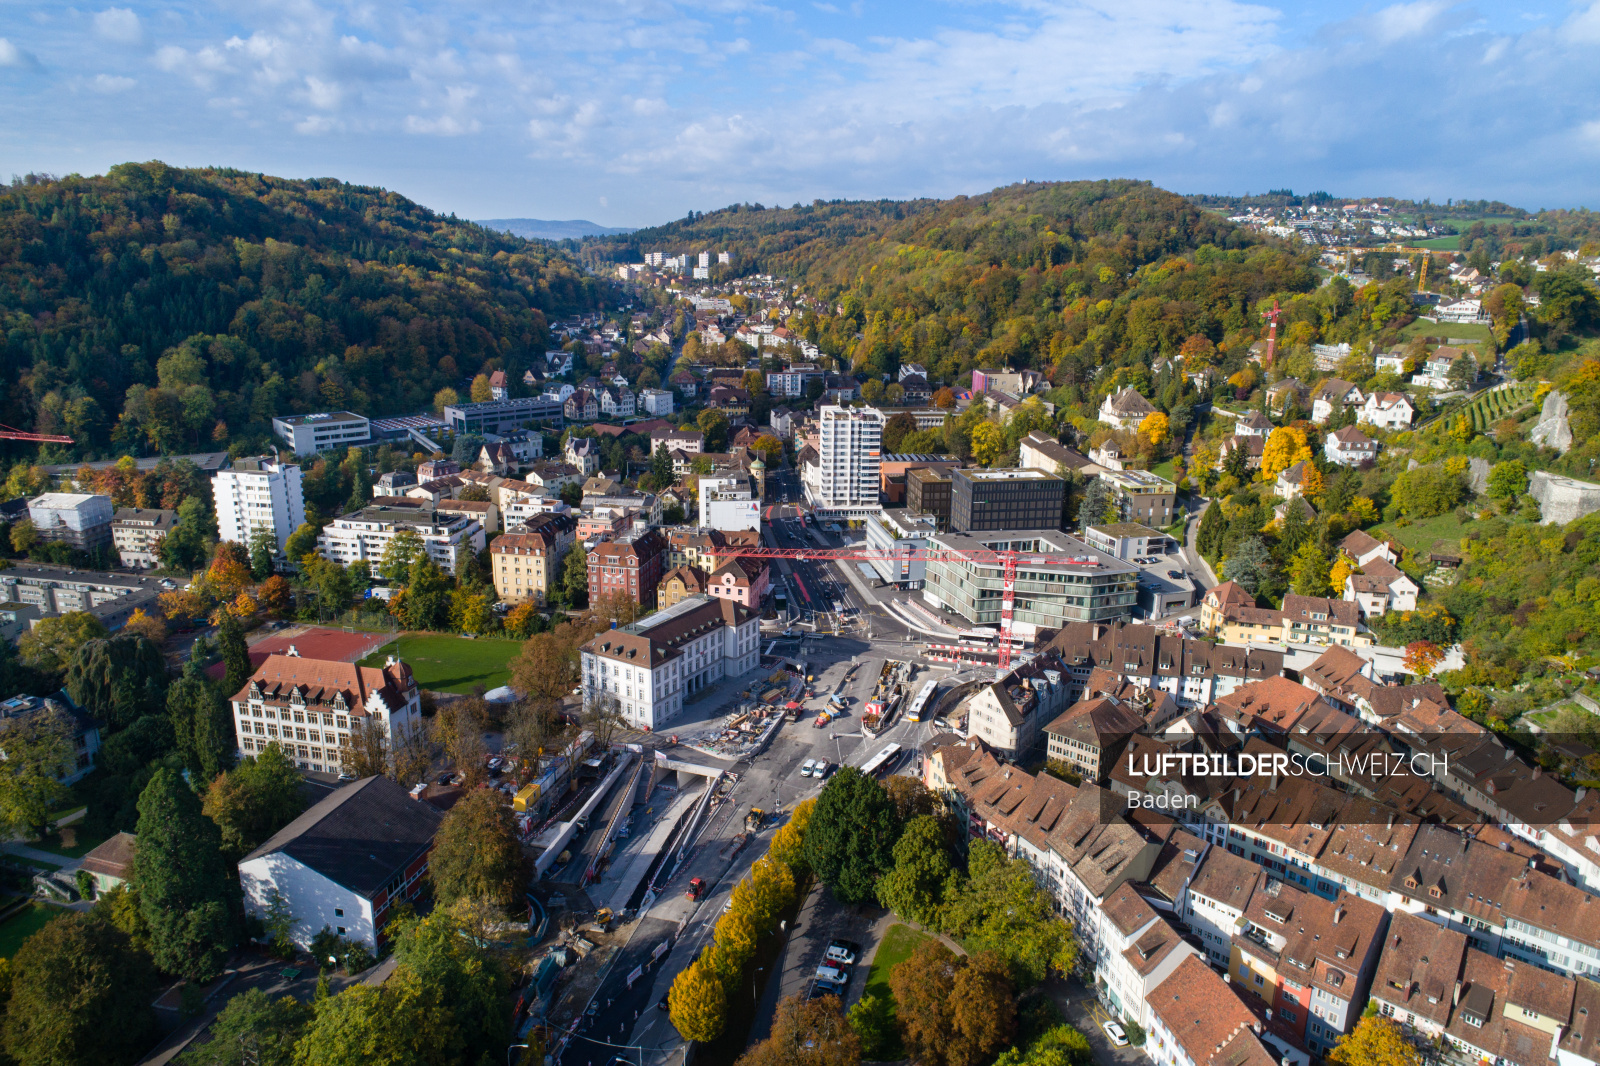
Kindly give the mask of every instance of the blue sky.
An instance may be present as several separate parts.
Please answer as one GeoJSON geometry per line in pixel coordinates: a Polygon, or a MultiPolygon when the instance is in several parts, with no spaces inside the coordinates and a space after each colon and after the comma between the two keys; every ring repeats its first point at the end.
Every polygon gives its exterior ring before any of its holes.
{"type": "Polygon", "coordinates": [[[1600,0],[1533,0],[1477,5],[1428,0],[1386,5],[1228,0],[802,0],[567,0],[534,4],[512,0],[180,0],[81,7],[0,1],[0,176],[30,171],[98,173],[124,159],[159,159],[384,185],[438,209],[472,217],[590,218],[609,225],[644,225],[738,201],[788,204],[818,198],[950,196],[1022,180],[1139,177],[1182,192],[1325,188],[1334,194],[1496,198],[1530,208],[1600,204],[1593,176],[1600,171],[1600,0]]]}

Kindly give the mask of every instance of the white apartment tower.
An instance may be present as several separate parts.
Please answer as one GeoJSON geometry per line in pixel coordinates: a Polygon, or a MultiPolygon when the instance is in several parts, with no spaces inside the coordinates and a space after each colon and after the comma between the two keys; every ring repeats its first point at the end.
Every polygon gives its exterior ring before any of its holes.
{"type": "Polygon", "coordinates": [[[212,481],[219,532],[221,540],[248,544],[253,533],[259,528],[273,530],[279,551],[283,551],[288,538],[305,520],[300,466],[271,457],[263,457],[235,460],[231,468],[219,471],[212,481]]]}
{"type": "Polygon", "coordinates": [[[829,405],[822,408],[820,415],[820,442],[814,508],[835,517],[864,518],[879,513],[881,439],[886,416],[875,408],[851,408],[829,405]]]}

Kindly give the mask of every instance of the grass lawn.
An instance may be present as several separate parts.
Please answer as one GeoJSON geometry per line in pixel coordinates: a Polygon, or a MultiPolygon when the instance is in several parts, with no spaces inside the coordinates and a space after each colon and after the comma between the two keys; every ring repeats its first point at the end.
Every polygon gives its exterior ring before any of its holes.
{"type": "Polygon", "coordinates": [[[510,678],[509,661],[521,651],[521,641],[481,638],[476,640],[458,636],[439,634],[407,634],[379,649],[359,664],[364,666],[381,667],[387,655],[395,654],[410,666],[419,685],[428,690],[460,694],[470,693],[476,685],[481,685],[487,690],[507,684],[510,678]]]}
{"type": "Polygon", "coordinates": [[[1407,241],[1408,245],[1436,250],[1455,251],[1459,250],[1460,242],[1460,235],[1452,235],[1417,241],[1407,241]]]}
{"type": "MultiPolygon", "coordinates": [[[[892,1017],[895,1007],[894,1000],[889,983],[890,973],[894,967],[906,959],[923,942],[931,938],[927,934],[919,932],[904,924],[895,924],[890,927],[878,947],[869,972],[863,994],[877,996],[889,1003],[892,1017]]],[[[885,1057],[884,1061],[895,1061],[903,1056],[903,1049],[895,1046],[885,1057]]]]}
{"type": "Polygon", "coordinates": [[[1402,527],[1394,523],[1386,523],[1382,529],[1399,542],[1415,551],[1425,551],[1431,548],[1435,541],[1445,539],[1456,541],[1478,523],[1474,519],[1462,524],[1452,512],[1423,521],[1414,521],[1409,525],[1402,527]]]}
{"type": "Polygon", "coordinates": [[[1175,464],[1175,460],[1170,458],[1152,468],[1151,472],[1169,481],[1176,481],[1175,464]]]}
{"type": "Polygon", "coordinates": [[[70,858],[81,858],[96,847],[105,842],[106,837],[84,833],[80,825],[76,834],[76,842],[72,848],[63,847],[59,837],[50,837],[29,845],[37,849],[70,858]]]}
{"type": "Polygon", "coordinates": [[[1430,322],[1417,319],[1403,328],[1399,335],[1401,340],[1405,341],[1417,336],[1429,336],[1462,339],[1477,343],[1487,343],[1491,338],[1491,330],[1489,326],[1478,323],[1446,323],[1430,322]]]}
{"type": "Polygon", "coordinates": [[[50,921],[66,913],[63,909],[36,902],[0,924],[0,958],[8,959],[15,955],[22,942],[50,921]]]}

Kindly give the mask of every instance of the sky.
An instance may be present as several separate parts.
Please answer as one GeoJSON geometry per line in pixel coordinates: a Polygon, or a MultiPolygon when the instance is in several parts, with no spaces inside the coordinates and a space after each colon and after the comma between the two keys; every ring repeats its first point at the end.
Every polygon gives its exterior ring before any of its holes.
{"type": "Polygon", "coordinates": [[[645,226],[732,204],[973,194],[1017,181],[1134,177],[1183,193],[1323,189],[1337,196],[1498,199],[1523,207],[1600,206],[1593,176],[1600,172],[1600,0],[1512,0],[1476,5],[1437,0],[1359,7],[1349,2],[1205,0],[366,0],[170,0],[102,7],[0,0],[0,177],[31,172],[96,174],[121,161],[157,159],[385,186],[433,208],[471,218],[583,218],[614,226],[645,226]]]}

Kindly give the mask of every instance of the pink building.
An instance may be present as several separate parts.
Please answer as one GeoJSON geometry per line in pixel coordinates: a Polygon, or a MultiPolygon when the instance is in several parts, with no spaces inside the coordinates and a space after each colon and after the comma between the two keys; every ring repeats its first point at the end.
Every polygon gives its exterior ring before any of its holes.
{"type": "Polygon", "coordinates": [[[713,572],[708,581],[706,591],[711,596],[730,600],[753,609],[759,606],[771,583],[771,569],[764,560],[735,557],[713,572]]]}

